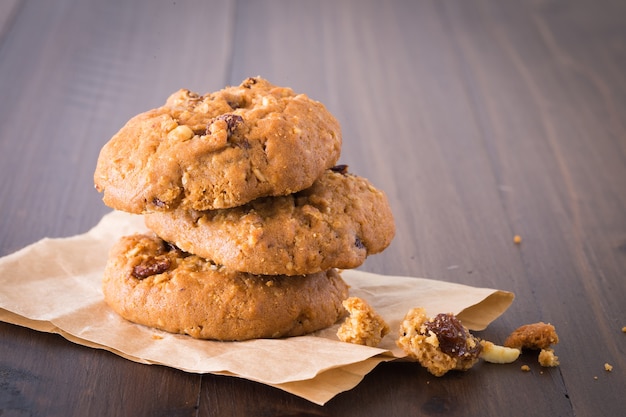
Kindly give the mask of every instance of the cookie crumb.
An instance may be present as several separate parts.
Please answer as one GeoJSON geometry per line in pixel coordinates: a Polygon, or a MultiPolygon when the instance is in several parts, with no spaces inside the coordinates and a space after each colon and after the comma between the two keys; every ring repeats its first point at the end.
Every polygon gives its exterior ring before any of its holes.
{"type": "Polygon", "coordinates": [[[604,366],[605,371],[610,372],[613,370],[613,366],[608,363],[605,363],[604,366]]]}
{"type": "Polygon", "coordinates": [[[342,302],[345,309],[349,312],[349,316],[340,327],[337,332],[337,336],[341,341],[373,347],[377,346],[385,335],[389,333],[389,327],[382,317],[365,301],[357,297],[350,297],[342,302]]]}
{"type": "Polygon", "coordinates": [[[521,369],[524,372],[528,372],[530,371],[530,367],[527,365],[523,365],[522,364],[521,369]]]}
{"type": "Polygon", "coordinates": [[[541,366],[546,367],[555,367],[559,365],[558,356],[555,355],[553,349],[541,349],[540,354],[539,352],[538,360],[541,366]]]}
{"type": "Polygon", "coordinates": [[[622,332],[626,333],[626,326],[625,326],[623,327],[622,328],[622,332]]]}
{"type": "Polygon", "coordinates": [[[594,376],[594,378],[593,376],[594,380],[598,380],[598,376],[594,376]]]}
{"type": "Polygon", "coordinates": [[[520,235],[515,235],[513,239],[513,242],[516,244],[521,244],[522,240],[522,239],[520,235]]]}

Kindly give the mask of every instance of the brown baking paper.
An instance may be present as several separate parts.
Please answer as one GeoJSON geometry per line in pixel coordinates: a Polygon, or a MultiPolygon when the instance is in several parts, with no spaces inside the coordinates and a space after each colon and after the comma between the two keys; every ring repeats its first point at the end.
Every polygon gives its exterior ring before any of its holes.
{"type": "Polygon", "coordinates": [[[482,330],[509,307],[515,297],[509,292],[418,278],[385,276],[354,270],[342,271],[342,277],[350,286],[350,295],[363,298],[383,316],[392,330],[376,348],[340,342],[335,335],[339,324],[311,335],[284,339],[260,339],[241,342],[224,342],[197,340],[184,335],[171,334],[131,323],[118,316],[104,302],[101,289],[101,279],[110,246],[123,235],[146,231],[142,217],[116,211],[105,215],[98,225],[84,234],[67,238],[43,239],[12,254],[0,259],[0,320],[46,332],[57,333],[75,343],[95,348],[105,349],[130,360],[147,364],[158,364],[196,373],[210,373],[240,377],[276,387],[322,405],[338,393],[354,388],[378,363],[405,357],[404,353],[395,345],[399,323],[410,308],[422,306],[432,315],[442,312],[457,314],[464,324],[472,330],[482,330]]]}

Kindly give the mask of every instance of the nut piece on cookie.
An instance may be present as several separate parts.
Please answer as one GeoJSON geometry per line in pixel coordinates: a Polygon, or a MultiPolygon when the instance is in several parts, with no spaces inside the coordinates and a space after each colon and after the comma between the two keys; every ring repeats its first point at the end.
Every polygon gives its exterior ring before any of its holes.
{"type": "Polygon", "coordinates": [[[341,341],[373,347],[377,346],[385,335],[389,333],[389,327],[382,317],[366,302],[360,298],[356,297],[350,297],[343,301],[344,308],[349,312],[349,316],[345,320],[338,330],[337,336],[341,341]]]}
{"type": "Polygon", "coordinates": [[[512,332],[507,338],[504,343],[504,346],[512,348],[523,349],[547,349],[552,345],[558,343],[559,339],[554,326],[543,322],[538,322],[521,326],[512,332]]]}
{"type": "Polygon", "coordinates": [[[481,346],[479,342],[462,324],[453,314],[439,314],[433,318],[429,318],[423,308],[413,308],[406,315],[400,327],[399,338],[395,343],[407,353],[408,357],[415,359],[432,374],[436,376],[441,376],[451,370],[468,370],[478,361],[481,350],[481,346]]]}

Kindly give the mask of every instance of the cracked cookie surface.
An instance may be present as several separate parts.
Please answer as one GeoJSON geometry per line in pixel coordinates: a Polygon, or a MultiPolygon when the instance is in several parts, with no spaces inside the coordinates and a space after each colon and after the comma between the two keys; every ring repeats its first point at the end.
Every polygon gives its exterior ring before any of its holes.
{"type": "Polygon", "coordinates": [[[260,198],[242,206],[221,210],[199,211],[178,209],[168,212],[156,212],[145,215],[146,226],[162,238],[175,244],[182,249],[236,270],[265,275],[279,274],[292,275],[309,274],[332,268],[349,269],[361,265],[368,255],[381,252],[389,245],[395,233],[395,226],[391,210],[385,195],[364,178],[349,174],[345,165],[327,171],[309,188],[287,196],[260,198]]]}
{"type": "Polygon", "coordinates": [[[234,207],[263,196],[285,195],[307,188],[327,169],[335,165],[340,156],[341,144],[341,130],[338,122],[322,104],[288,88],[276,86],[258,77],[245,79],[239,86],[232,86],[202,96],[183,89],[171,95],[163,106],[135,116],[101,149],[94,175],[95,188],[102,193],[105,204],[116,209],[138,214],[147,212],[169,210],[179,207],[200,210],[234,207]]]}
{"type": "Polygon", "coordinates": [[[113,310],[129,321],[174,333],[186,334],[196,338],[222,340],[245,340],[255,338],[273,338],[304,335],[332,325],[345,314],[342,302],[348,295],[348,287],[337,271],[333,269],[315,274],[296,277],[276,276],[260,276],[233,271],[216,265],[200,257],[186,253],[155,236],[144,234],[122,237],[112,248],[104,273],[103,290],[105,300],[113,310]]]}

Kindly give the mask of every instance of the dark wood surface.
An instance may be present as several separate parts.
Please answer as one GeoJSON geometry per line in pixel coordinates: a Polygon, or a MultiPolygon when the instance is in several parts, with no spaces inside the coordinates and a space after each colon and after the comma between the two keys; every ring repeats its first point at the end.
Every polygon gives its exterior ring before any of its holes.
{"type": "Polygon", "coordinates": [[[1,1],[0,10],[0,256],[46,237],[68,236],[89,230],[109,210],[93,188],[92,177],[99,148],[133,115],[161,104],[170,93],[182,87],[201,92],[213,91],[256,74],[322,101],[342,123],[344,143],[341,161],[388,193],[399,229],[392,245],[382,254],[369,258],[361,269],[379,273],[425,277],[513,291],[517,297],[511,308],[479,336],[500,342],[516,326],[541,320],[555,324],[561,340],[556,350],[561,366],[542,370],[530,352],[514,365],[481,364],[468,372],[434,378],[414,363],[381,364],[357,386],[321,407],[271,387],[231,377],[189,374],[164,367],[135,364],[108,352],[78,346],[60,337],[0,322],[0,416],[190,416],[315,415],[388,416],[431,415],[462,416],[618,416],[626,409],[626,258],[626,2],[570,0],[499,1],[495,0],[405,1],[163,1],[1,1]],[[521,245],[512,244],[515,233],[523,237],[521,245]],[[614,365],[613,372],[604,371],[604,362],[614,365]],[[521,372],[521,364],[529,364],[531,372],[521,372]]]}

